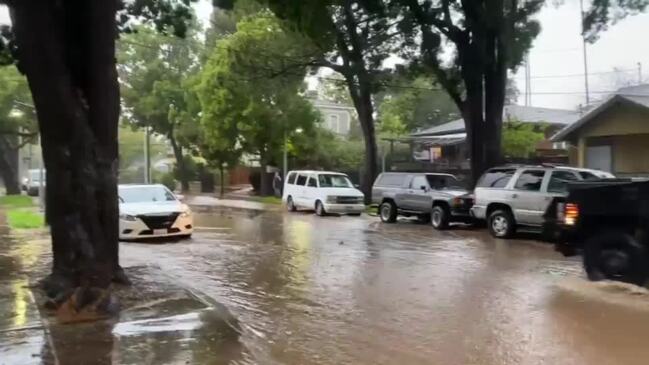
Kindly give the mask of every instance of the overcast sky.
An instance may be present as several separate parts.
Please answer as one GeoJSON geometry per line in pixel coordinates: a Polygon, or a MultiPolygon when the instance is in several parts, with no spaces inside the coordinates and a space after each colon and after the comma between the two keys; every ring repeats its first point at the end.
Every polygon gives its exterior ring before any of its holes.
{"type": "MultiPolygon", "coordinates": [[[[555,7],[550,0],[538,16],[542,26],[542,32],[536,40],[530,53],[530,60],[532,96],[532,106],[572,109],[585,102],[583,57],[580,30],[579,0],[565,0],[563,5],[555,7]]],[[[644,69],[643,82],[649,81],[649,43],[645,40],[649,32],[649,13],[628,18],[615,25],[601,36],[597,43],[588,46],[589,81],[592,99],[601,98],[608,92],[625,83],[638,83],[638,62],[642,63],[644,69]],[[613,72],[615,68],[623,71],[613,72]]],[[[202,0],[197,6],[197,15],[204,21],[208,19],[211,11],[210,1],[202,0]]],[[[519,104],[524,104],[524,69],[520,68],[515,76],[520,93],[519,104]]],[[[0,8],[0,24],[9,22],[6,9],[0,8]]]]}

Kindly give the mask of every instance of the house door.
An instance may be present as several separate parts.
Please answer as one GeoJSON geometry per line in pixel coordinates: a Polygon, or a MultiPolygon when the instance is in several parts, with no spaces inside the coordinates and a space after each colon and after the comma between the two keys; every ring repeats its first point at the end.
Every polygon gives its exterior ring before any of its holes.
{"type": "Polygon", "coordinates": [[[586,147],[586,165],[585,167],[589,168],[608,172],[612,172],[612,149],[610,145],[602,145],[598,146],[590,146],[586,147]]]}

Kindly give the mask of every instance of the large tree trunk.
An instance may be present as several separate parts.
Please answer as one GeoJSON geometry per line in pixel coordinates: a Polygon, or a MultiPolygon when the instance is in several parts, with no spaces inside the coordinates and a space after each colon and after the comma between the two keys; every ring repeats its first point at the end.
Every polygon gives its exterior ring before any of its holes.
{"type": "Polygon", "coordinates": [[[264,154],[260,154],[260,187],[259,196],[269,196],[273,195],[271,188],[272,188],[269,174],[267,172],[268,163],[267,159],[264,154]]]}
{"type": "Polygon", "coordinates": [[[19,195],[21,192],[18,174],[18,149],[12,146],[11,142],[6,139],[12,137],[0,136],[0,177],[3,181],[7,195],[19,195]]]}
{"type": "Polygon", "coordinates": [[[186,163],[183,157],[182,148],[177,142],[173,135],[170,135],[169,138],[176,161],[179,177],[181,184],[181,188],[182,192],[189,192],[189,180],[186,163]]]}
{"type": "Polygon", "coordinates": [[[65,307],[76,313],[86,306],[100,312],[110,310],[111,298],[107,290],[112,280],[126,281],[118,262],[118,199],[117,195],[119,92],[115,65],[116,11],[117,1],[66,1],[22,0],[13,2],[12,17],[19,53],[19,68],[26,74],[37,111],[44,162],[47,172],[46,219],[51,228],[52,246],[54,261],[51,275],[44,282],[47,294],[60,304],[70,299],[65,307]]]}
{"type": "Polygon", "coordinates": [[[374,121],[373,112],[373,107],[371,99],[371,94],[368,93],[361,96],[361,104],[357,108],[360,123],[363,133],[365,148],[365,155],[363,175],[360,182],[361,184],[361,189],[365,196],[365,201],[368,205],[371,201],[372,191],[372,186],[378,172],[377,169],[377,146],[374,121]]]}

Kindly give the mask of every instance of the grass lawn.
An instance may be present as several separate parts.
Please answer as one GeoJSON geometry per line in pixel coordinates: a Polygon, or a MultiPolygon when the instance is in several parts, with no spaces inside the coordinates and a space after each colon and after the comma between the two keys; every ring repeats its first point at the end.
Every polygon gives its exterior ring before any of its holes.
{"type": "Polygon", "coordinates": [[[259,202],[261,203],[275,205],[281,205],[282,203],[282,199],[277,197],[272,196],[269,196],[265,197],[255,197],[255,199],[254,200],[259,202]]]}
{"type": "Polygon", "coordinates": [[[37,212],[27,209],[12,209],[7,211],[7,221],[9,226],[14,229],[31,229],[40,228],[44,226],[44,219],[43,215],[37,212]]]}
{"type": "Polygon", "coordinates": [[[9,209],[14,208],[30,207],[34,205],[31,197],[23,195],[11,195],[7,196],[0,196],[0,206],[2,206],[9,209]]]}

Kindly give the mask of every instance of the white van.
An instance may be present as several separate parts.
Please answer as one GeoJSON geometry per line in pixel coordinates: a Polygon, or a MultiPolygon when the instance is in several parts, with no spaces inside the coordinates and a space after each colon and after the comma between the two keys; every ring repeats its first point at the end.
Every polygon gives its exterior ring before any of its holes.
{"type": "Polygon", "coordinates": [[[292,212],[298,209],[315,210],[317,215],[322,216],[332,213],[337,214],[360,215],[365,209],[363,193],[354,187],[347,175],[337,172],[315,171],[290,171],[287,176],[284,186],[282,199],[288,210],[292,212]]]}

